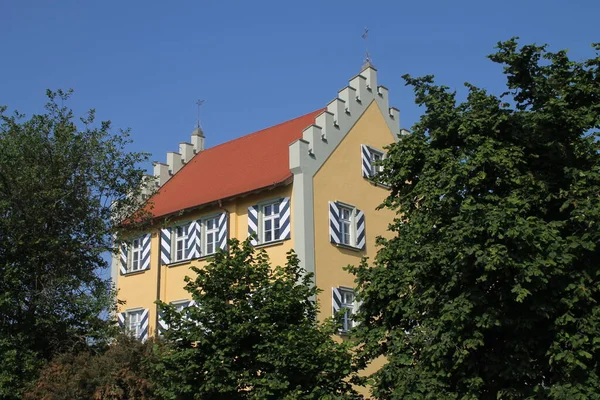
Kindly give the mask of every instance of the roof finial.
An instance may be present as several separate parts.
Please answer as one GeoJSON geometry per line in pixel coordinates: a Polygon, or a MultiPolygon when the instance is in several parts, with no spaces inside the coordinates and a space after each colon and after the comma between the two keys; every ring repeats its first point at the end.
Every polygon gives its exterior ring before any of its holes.
{"type": "Polygon", "coordinates": [[[364,39],[365,45],[365,56],[364,63],[362,68],[363,70],[368,67],[372,67],[371,59],[368,47],[368,38],[369,30],[366,26],[365,28],[362,37],[364,39]]]}
{"type": "Polygon", "coordinates": [[[200,129],[201,131],[200,114],[200,108],[204,103],[206,101],[202,100],[197,100],[195,104],[197,105],[197,124],[196,128],[200,129]]]}

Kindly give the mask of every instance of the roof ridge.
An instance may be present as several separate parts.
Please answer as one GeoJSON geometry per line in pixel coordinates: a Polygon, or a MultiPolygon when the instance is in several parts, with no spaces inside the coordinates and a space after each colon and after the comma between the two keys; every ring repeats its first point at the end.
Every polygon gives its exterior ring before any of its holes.
{"type": "Polygon", "coordinates": [[[151,200],[154,204],[152,212],[155,217],[168,215],[179,210],[189,209],[220,199],[230,198],[234,196],[285,181],[292,175],[289,166],[289,146],[296,140],[303,137],[303,133],[325,109],[319,109],[312,112],[245,135],[199,152],[175,174],[153,195],[151,200]],[[239,174],[239,170],[243,168],[261,172],[249,175],[239,174]],[[199,180],[200,185],[193,183],[199,180]]]}
{"type": "Polygon", "coordinates": [[[303,118],[316,112],[325,110],[327,109],[323,108],[319,109],[313,111],[291,119],[282,122],[250,133],[244,135],[230,140],[208,148],[204,150],[197,153],[196,155],[215,149],[227,144],[233,143],[240,140],[263,132],[294,121],[303,118]]]}

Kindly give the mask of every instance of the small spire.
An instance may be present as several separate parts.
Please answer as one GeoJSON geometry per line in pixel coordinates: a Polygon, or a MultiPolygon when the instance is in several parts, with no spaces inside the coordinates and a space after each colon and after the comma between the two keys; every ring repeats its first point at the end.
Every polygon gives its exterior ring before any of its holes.
{"type": "Polygon", "coordinates": [[[361,71],[369,67],[373,67],[371,60],[370,54],[368,48],[368,38],[369,30],[366,26],[365,28],[362,37],[364,39],[365,45],[365,57],[363,65],[361,69],[361,71]]]}
{"type": "Polygon", "coordinates": [[[197,105],[197,121],[196,126],[192,134],[193,135],[204,137],[204,134],[201,126],[200,115],[200,107],[204,104],[205,100],[197,100],[195,104],[197,105]]]}

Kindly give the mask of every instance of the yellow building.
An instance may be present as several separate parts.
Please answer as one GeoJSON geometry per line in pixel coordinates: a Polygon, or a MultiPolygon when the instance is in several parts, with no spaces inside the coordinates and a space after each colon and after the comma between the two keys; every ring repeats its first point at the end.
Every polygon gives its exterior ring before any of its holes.
{"type": "Polygon", "coordinates": [[[190,265],[202,267],[218,248],[226,248],[228,238],[246,239],[251,234],[256,234],[255,247],[265,249],[274,265],[285,264],[287,250],[295,249],[304,269],[314,273],[315,284],[323,290],[318,298],[321,308],[321,318],[329,317],[339,308],[347,308],[345,328],[352,326],[352,311],[356,306],[352,291],[353,277],[342,269],[349,264],[358,264],[363,256],[375,257],[375,237],[384,235],[393,215],[389,210],[375,211],[386,195],[386,189],[372,183],[371,178],[376,171],[373,162],[383,157],[383,147],[398,139],[400,133],[398,109],[389,108],[387,88],[377,85],[377,71],[368,64],[326,107],[292,120],[205,150],[204,137],[199,127],[193,132],[191,143],[180,143],[179,152],[167,153],[167,164],[155,163],[155,177],[160,187],[151,200],[156,229],[134,236],[113,260],[112,276],[118,290],[118,299],[125,301],[118,313],[119,322],[143,339],[158,332],[162,324],[154,301],[158,300],[184,307],[191,305],[189,295],[184,289],[184,277],[191,274],[190,265]]]}

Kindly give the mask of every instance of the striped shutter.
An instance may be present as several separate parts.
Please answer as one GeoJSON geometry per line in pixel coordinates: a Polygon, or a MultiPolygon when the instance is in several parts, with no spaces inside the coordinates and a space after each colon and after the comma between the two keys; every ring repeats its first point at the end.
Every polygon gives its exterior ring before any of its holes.
{"type": "Polygon", "coordinates": [[[138,336],[137,339],[144,341],[148,339],[148,331],[149,313],[149,309],[144,309],[144,310],[141,317],[141,328],[138,336]]]}
{"type": "Polygon", "coordinates": [[[364,213],[360,210],[356,209],[355,219],[356,221],[356,233],[357,231],[356,247],[360,249],[364,249],[366,244],[365,225],[365,218],[364,213]]]}
{"type": "Polygon", "coordinates": [[[122,243],[119,250],[119,259],[120,271],[121,275],[123,275],[127,273],[128,248],[128,244],[126,243],[122,243]]]}
{"type": "Polygon", "coordinates": [[[280,224],[279,222],[280,229],[280,233],[279,240],[285,240],[290,239],[291,235],[290,214],[290,198],[286,197],[281,200],[279,207],[279,212],[280,224]]]}
{"type": "Polygon", "coordinates": [[[163,265],[169,264],[171,261],[171,236],[172,228],[168,227],[169,228],[162,228],[160,235],[160,258],[163,265]]]}
{"type": "Polygon", "coordinates": [[[251,245],[258,245],[258,205],[248,207],[248,237],[253,236],[251,240],[251,245]]]}
{"type": "Polygon", "coordinates": [[[228,232],[228,212],[224,212],[219,215],[218,221],[218,233],[217,248],[224,250],[226,250],[227,246],[228,232]]]}
{"type": "Polygon", "coordinates": [[[335,315],[342,307],[342,298],[338,287],[332,287],[332,315],[335,315]]]}
{"type": "Polygon", "coordinates": [[[168,325],[164,319],[164,315],[161,309],[158,313],[158,331],[159,335],[165,334],[163,333],[168,330],[168,325]]]}
{"type": "Polygon", "coordinates": [[[336,203],[329,201],[329,222],[330,242],[338,244],[341,242],[340,237],[340,229],[339,220],[340,216],[339,209],[336,203]]]}
{"type": "Polygon", "coordinates": [[[187,226],[187,239],[186,244],[185,259],[191,259],[200,257],[201,247],[200,236],[201,238],[200,232],[201,222],[202,221],[199,220],[190,222],[187,226]]]}
{"type": "Polygon", "coordinates": [[[125,324],[126,312],[122,312],[117,314],[117,318],[118,326],[122,329],[126,328],[125,327],[125,324]]]}
{"type": "Polygon", "coordinates": [[[143,235],[142,240],[141,265],[141,270],[146,270],[150,269],[151,242],[151,235],[150,233],[143,235]]]}
{"type": "Polygon", "coordinates": [[[371,178],[372,176],[372,166],[371,153],[369,147],[366,145],[361,145],[361,149],[362,169],[362,176],[366,178],[371,178]]]}

